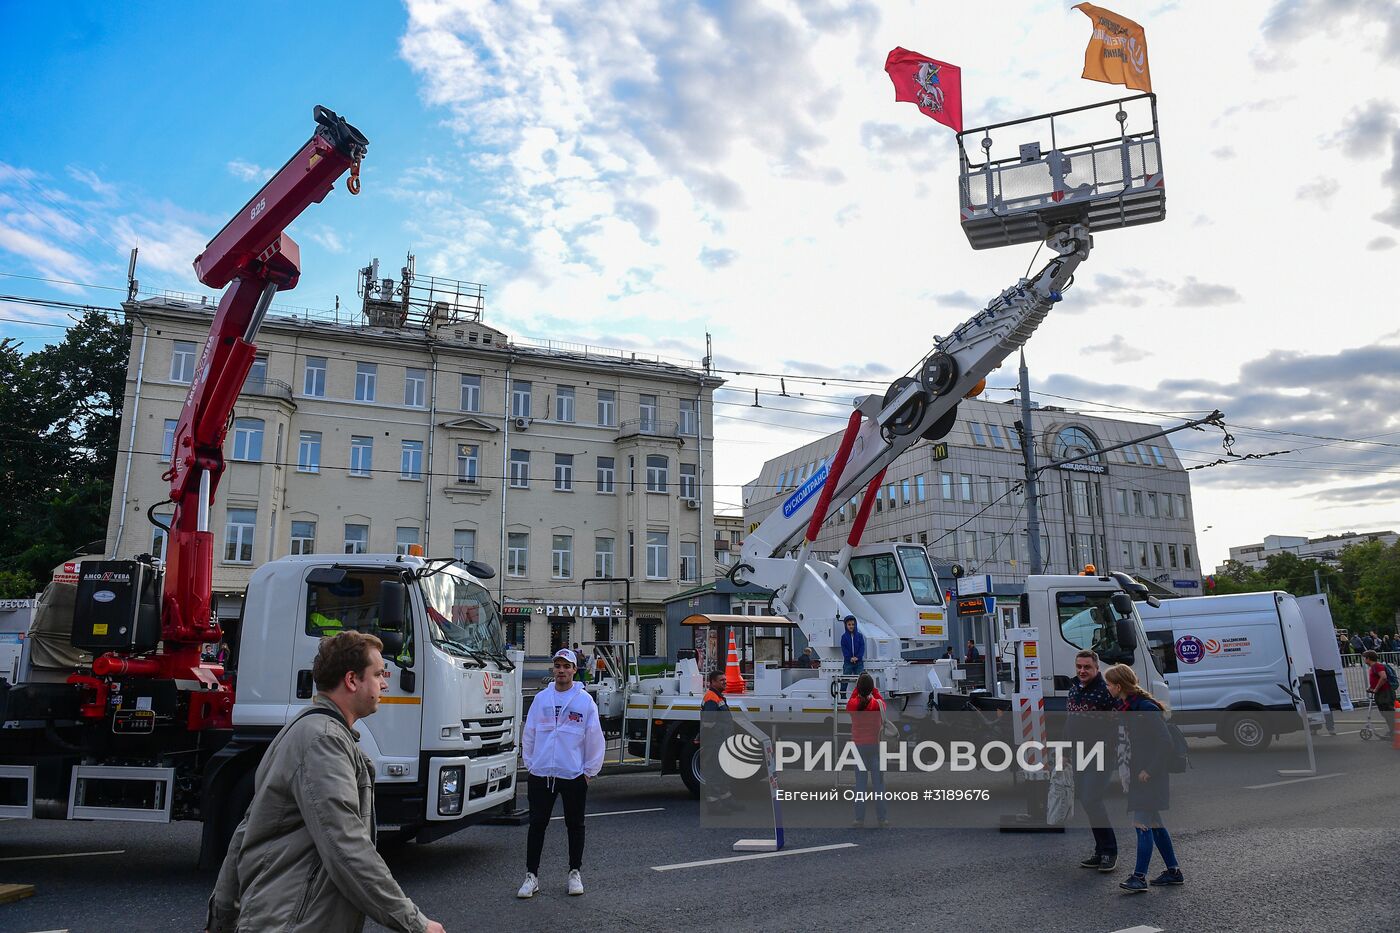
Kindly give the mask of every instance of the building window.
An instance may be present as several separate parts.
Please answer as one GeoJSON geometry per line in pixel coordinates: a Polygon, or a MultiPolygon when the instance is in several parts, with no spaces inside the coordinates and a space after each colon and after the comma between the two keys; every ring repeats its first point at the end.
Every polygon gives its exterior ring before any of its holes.
{"type": "Polygon", "coordinates": [[[595,576],[601,578],[610,578],[614,576],[614,561],[615,539],[611,537],[595,537],[595,576]]]}
{"type": "Polygon", "coordinates": [[[699,422],[698,415],[698,401],[694,399],[680,399],[679,404],[679,433],[683,435],[697,435],[699,422]]]}
{"type": "Polygon", "coordinates": [[[481,408],[481,376],[462,374],[461,379],[460,410],[464,412],[479,412],[481,408]]]}
{"type": "Polygon", "coordinates": [[[616,391],[599,389],[597,395],[597,422],[599,426],[616,426],[616,391]]]}
{"type": "Polygon", "coordinates": [[[1142,492],[1138,490],[1132,490],[1133,515],[1141,517],[1144,513],[1142,492]]]}
{"type": "Polygon", "coordinates": [[[173,419],[165,419],[163,430],[161,462],[170,462],[173,452],[175,431],[178,425],[178,421],[173,419]]]}
{"type": "Polygon", "coordinates": [[[962,532],[963,542],[962,555],[965,561],[970,562],[974,562],[978,560],[978,533],[972,529],[967,529],[962,532]]]}
{"type": "Polygon", "coordinates": [[[1101,458],[1097,452],[1099,448],[1099,441],[1086,429],[1076,426],[1063,428],[1057,435],[1053,447],[1053,459],[1057,461],[1079,458],[1083,462],[1100,462],[1101,458]]]}
{"type": "Polygon", "coordinates": [[[357,362],[355,389],[355,400],[365,402],[375,402],[377,394],[377,363],[357,362]]]}
{"type": "Polygon", "coordinates": [[[1149,450],[1156,465],[1165,467],[1166,465],[1160,447],[1153,445],[1149,445],[1149,450]]]}
{"type": "Polygon", "coordinates": [[[460,444],[457,449],[457,483],[474,484],[478,483],[479,445],[460,444]]]}
{"type": "Polygon", "coordinates": [[[575,422],[575,409],[576,391],[574,386],[567,386],[561,385],[557,387],[555,401],[555,421],[569,423],[575,422]]]}
{"type": "Polygon", "coordinates": [[[1122,515],[1128,515],[1128,494],[1126,489],[1119,488],[1115,490],[1115,501],[1117,514],[1122,515]]]}
{"type": "Polygon", "coordinates": [[[960,497],[962,501],[967,502],[973,501],[972,480],[970,474],[959,474],[959,479],[960,497]]]}
{"type": "Polygon", "coordinates": [[[1138,455],[1142,464],[1145,465],[1151,465],[1146,448],[1143,444],[1137,444],[1136,447],[1138,455]]]}
{"type": "Polygon", "coordinates": [[[344,527],[344,554],[360,554],[367,553],[369,526],[364,524],[355,524],[347,523],[344,527]]]}
{"type": "Polygon", "coordinates": [[[265,389],[267,380],[268,357],[264,354],[260,354],[255,357],[245,381],[245,389],[255,391],[261,391],[265,389]]]}
{"type": "Polygon", "coordinates": [[[234,421],[234,439],[232,459],[244,461],[261,461],[264,426],[263,419],[239,418],[234,421]]]}
{"type": "MultiPolygon", "coordinates": [[[[995,502],[995,497],[993,489],[993,481],[991,477],[982,476],[978,479],[982,488],[982,501],[990,503],[995,502]]],[[[905,501],[907,503],[908,499],[906,494],[905,501]]]]}
{"type": "Polygon", "coordinates": [[[1190,569],[1193,567],[1191,547],[1192,546],[1183,544],[1182,547],[1182,561],[1185,568],[1190,569]]]}
{"type": "Polygon", "coordinates": [[[418,527],[400,526],[396,528],[395,545],[395,554],[401,556],[410,554],[410,549],[419,544],[419,531],[418,527]]]}
{"type": "Polygon", "coordinates": [[[426,370],[418,368],[407,368],[405,372],[405,405],[409,407],[421,408],[426,407],[426,370]]]}
{"type": "Polygon", "coordinates": [[[1153,561],[1153,567],[1156,569],[1162,569],[1163,563],[1162,544],[1153,542],[1151,546],[1153,561]]]}
{"type": "Polygon", "coordinates": [[[472,529],[455,529],[453,535],[453,547],[454,559],[464,563],[475,559],[476,531],[472,529]]]}
{"type": "Polygon", "coordinates": [[[943,473],[940,475],[942,500],[948,501],[953,499],[953,476],[949,473],[943,473]]]}
{"type": "Polygon", "coordinates": [[[987,424],[988,433],[993,446],[997,448],[1002,448],[1005,446],[1001,429],[999,425],[995,424],[987,424]]]}
{"type": "Polygon", "coordinates": [[[572,535],[552,535],[552,579],[567,579],[572,577],[572,535]]]}
{"type": "Polygon", "coordinates": [[[507,575],[511,577],[525,577],[528,572],[528,545],[529,537],[528,533],[509,533],[507,545],[507,575]]]}
{"type": "Polygon", "coordinates": [[[573,492],[573,454],[556,454],[554,468],[554,490],[573,492]]]}
{"type": "Polygon", "coordinates": [[[647,535],[646,556],[647,579],[666,579],[668,575],[669,551],[669,537],[668,532],[648,531],[647,535]]]}
{"type": "Polygon", "coordinates": [[[172,382],[183,383],[192,383],[194,372],[196,343],[187,341],[173,341],[173,347],[170,378],[172,382]]]}
{"type": "Polygon", "coordinates": [[[916,502],[922,502],[926,501],[925,477],[922,473],[915,477],[915,486],[916,502]]]}
{"type": "Polygon", "coordinates": [[[1174,517],[1173,498],[1172,494],[1168,493],[1161,493],[1162,516],[1169,519],[1174,517]]]}
{"type": "Polygon", "coordinates": [[[659,623],[655,621],[639,621],[639,655],[646,657],[658,657],[658,639],[659,623]]]}
{"type": "Polygon", "coordinates": [[[694,542],[680,542],[680,575],[681,581],[691,583],[698,582],[699,575],[698,560],[698,544],[694,542]]]}
{"type": "Polygon", "coordinates": [[[975,422],[970,422],[969,425],[974,444],[981,446],[986,446],[986,439],[983,432],[982,425],[975,422]]]}
{"type": "Polygon", "coordinates": [[[1157,494],[1154,492],[1148,492],[1146,495],[1147,517],[1152,518],[1158,518],[1158,511],[1157,494]]]}
{"type": "Polygon", "coordinates": [[[303,394],[308,397],[324,397],[326,393],[327,359],[323,357],[307,357],[305,362],[303,394]]]}
{"type": "Polygon", "coordinates": [[[901,495],[902,503],[907,506],[911,503],[911,485],[910,480],[906,479],[901,481],[901,495]]]}
{"type": "Polygon", "coordinates": [[[655,433],[657,417],[657,395],[643,395],[639,397],[640,427],[641,433],[655,433]]]}
{"type": "Polygon", "coordinates": [[[1186,508],[1186,500],[1184,494],[1175,494],[1177,505],[1176,515],[1180,519],[1188,519],[1186,508]]]}
{"type": "Polygon", "coordinates": [[[401,444],[401,467],[400,478],[406,480],[422,480],[423,458],[423,441],[403,440],[401,444]]]}
{"type": "Polygon", "coordinates": [[[681,463],[679,467],[679,477],[680,495],[681,499],[698,500],[699,494],[698,484],[697,465],[681,463]]]}
{"type": "Polygon", "coordinates": [[[596,492],[606,494],[614,494],[614,457],[598,457],[596,469],[596,492]]]}
{"type": "Polygon", "coordinates": [[[320,464],[322,436],[320,432],[301,431],[299,435],[297,472],[318,473],[320,464]]]}
{"type": "Polygon", "coordinates": [[[156,514],[155,518],[161,524],[153,526],[153,533],[150,553],[152,557],[158,560],[164,560],[168,534],[167,529],[173,520],[173,514],[156,514]]]}
{"type": "Polygon", "coordinates": [[[228,508],[227,514],[224,561],[230,563],[251,563],[253,558],[254,535],[256,519],[256,509],[228,508]]]}
{"type": "Polygon", "coordinates": [[[315,554],[315,543],[316,523],[311,521],[292,521],[291,526],[290,554],[295,555],[315,554]]]}
{"type": "Polygon", "coordinates": [[[532,385],[529,381],[516,380],[512,382],[511,417],[531,417],[532,385]]]}
{"type": "Polygon", "coordinates": [[[785,490],[787,486],[788,470],[784,469],[779,476],[776,488],[779,493],[785,490]]]}
{"type": "Polygon", "coordinates": [[[510,464],[509,485],[513,488],[529,488],[529,476],[530,454],[529,450],[510,450],[510,464]]]}
{"type": "Polygon", "coordinates": [[[1072,507],[1074,516],[1086,517],[1090,514],[1089,509],[1088,482],[1080,480],[1071,480],[1072,492],[1072,507]]]}
{"type": "Polygon", "coordinates": [[[349,476],[370,477],[372,473],[372,461],[373,437],[352,436],[351,440],[349,476]]]}
{"type": "Polygon", "coordinates": [[[1178,548],[1176,544],[1167,544],[1167,551],[1169,568],[1174,570],[1179,568],[1178,548]]]}
{"type": "Polygon", "coordinates": [[[667,492],[668,482],[669,462],[667,457],[663,455],[648,455],[646,460],[647,476],[647,492],[667,492]]]}
{"type": "Polygon", "coordinates": [[[886,488],[889,504],[889,508],[893,509],[897,506],[896,484],[890,482],[886,488]]]}
{"type": "Polygon", "coordinates": [[[1122,450],[1123,455],[1125,462],[1134,464],[1138,462],[1135,454],[1133,445],[1127,445],[1122,450]]]}
{"type": "Polygon", "coordinates": [[[1140,569],[1145,570],[1149,568],[1148,555],[1148,547],[1146,542],[1137,542],[1138,565],[1140,569]]]}

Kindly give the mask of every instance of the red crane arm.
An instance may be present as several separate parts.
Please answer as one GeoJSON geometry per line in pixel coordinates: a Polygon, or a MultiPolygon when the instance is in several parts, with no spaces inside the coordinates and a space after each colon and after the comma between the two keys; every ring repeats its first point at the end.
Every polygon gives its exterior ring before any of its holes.
{"type": "MultiPolygon", "coordinates": [[[[167,561],[162,611],[162,634],[165,644],[161,667],[185,669],[188,658],[177,660],[174,655],[191,654],[197,668],[199,643],[219,640],[222,632],[210,613],[214,538],[209,529],[208,512],[225,465],[222,448],[232,411],[255,356],[255,336],[275,292],[294,288],[299,277],[299,248],[283,231],[311,204],[322,201],[342,174],[351,170],[351,193],[358,191],[358,169],[368,144],[364,135],[333,112],[319,106],[315,108],[316,129],[312,137],[214,237],[193,264],[200,281],[214,289],[230,285],[220,302],[176,426],[170,468],[165,475],[175,509],[167,545],[167,561]]],[[[188,678],[172,669],[166,675],[188,678]]]]}

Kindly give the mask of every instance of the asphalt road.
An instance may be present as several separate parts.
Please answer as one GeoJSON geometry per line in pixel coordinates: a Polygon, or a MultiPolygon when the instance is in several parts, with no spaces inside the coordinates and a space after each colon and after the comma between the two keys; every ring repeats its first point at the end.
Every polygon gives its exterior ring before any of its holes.
{"type": "MultiPolygon", "coordinates": [[[[1173,796],[1185,808],[1173,838],[1188,880],[1185,887],[1124,896],[1116,887],[1128,868],[1108,877],[1076,867],[1092,844],[1077,818],[1065,834],[1011,835],[983,829],[789,829],[784,855],[731,862],[733,840],[760,832],[707,827],[677,776],[644,774],[605,776],[590,790],[585,897],[565,895],[565,827],[555,820],[547,840],[541,893],[527,902],[513,896],[523,876],[525,827],[476,827],[427,846],[408,846],[390,855],[390,864],[409,896],[449,930],[566,928],[619,929],[877,930],[910,929],[1088,931],[1400,930],[1400,895],[1395,868],[1400,817],[1400,752],[1352,734],[1318,740],[1319,777],[1302,782],[1275,772],[1306,765],[1301,736],[1291,736],[1266,752],[1247,756],[1207,739],[1191,742],[1197,770],[1173,779],[1173,796]],[[716,858],[716,863],[656,870],[716,858]]],[[[0,930],[148,931],[200,929],[212,878],[195,870],[198,826],[8,821],[0,824],[0,882],[34,882],[36,896],[0,907],[0,930]]],[[[1109,802],[1126,848],[1131,836],[1120,800],[1109,802]]]]}

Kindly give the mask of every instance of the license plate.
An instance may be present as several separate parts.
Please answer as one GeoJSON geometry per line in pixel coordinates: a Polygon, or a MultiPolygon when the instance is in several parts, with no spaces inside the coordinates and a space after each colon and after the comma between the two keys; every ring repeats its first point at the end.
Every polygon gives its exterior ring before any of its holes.
{"type": "Polygon", "coordinates": [[[491,767],[488,773],[488,781],[497,781],[509,775],[512,769],[512,765],[507,764],[491,767]]]}

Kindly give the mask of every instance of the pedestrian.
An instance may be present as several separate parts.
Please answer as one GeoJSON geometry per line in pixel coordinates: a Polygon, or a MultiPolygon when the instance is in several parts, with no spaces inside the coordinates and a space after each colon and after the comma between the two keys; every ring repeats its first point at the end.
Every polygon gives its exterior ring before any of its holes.
{"type": "Polygon", "coordinates": [[[585,683],[589,681],[591,669],[589,652],[580,650],[579,643],[574,642],[572,650],[578,663],[578,667],[576,672],[578,681],[585,683]]]}
{"type": "Polygon", "coordinates": [[[807,646],[804,650],[799,659],[799,666],[807,668],[820,668],[820,660],[811,646],[807,646]]]}
{"type": "Polygon", "coordinates": [[[952,660],[956,662],[958,660],[951,645],[950,645],[945,648],[945,653],[942,659],[945,660],[952,660]]]}
{"type": "Polygon", "coordinates": [[[700,733],[694,740],[699,747],[695,753],[702,755],[701,768],[707,806],[716,811],[732,811],[738,808],[726,775],[718,760],[719,749],[732,732],[732,715],[724,693],[726,676],[724,671],[716,669],[708,673],[707,688],[702,700],[700,733]]]}
{"type": "Polygon", "coordinates": [[[376,712],[387,676],[380,638],[350,630],[321,640],[310,671],[318,692],[310,705],[280,731],[268,748],[255,774],[253,798],[231,841],[209,903],[206,929],[212,933],[274,929],[282,931],[362,930],[366,915],[388,929],[408,933],[442,933],[444,927],[428,918],[401,890],[375,847],[374,769],[357,744],[356,722],[376,712]]]}
{"type": "Polygon", "coordinates": [[[870,673],[864,672],[859,675],[854,692],[845,707],[851,716],[852,741],[862,762],[862,768],[856,772],[853,828],[863,827],[866,809],[865,795],[868,777],[871,781],[876,798],[878,826],[885,829],[888,825],[887,803],[883,798],[885,786],[881,765],[880,740],[886,704],[870,673]]]}
{"type": "Polygon", "coordinates": [[[843,675],[857,675],[865,671],[866,643],[864,635],[859,632],[856,615],[849,614],[844,617],[845,632],[841,635],[841,644],[843,656],[843,675]]]}
{"type": "Polygon", "coordinates": [[[606,747],[595,700],[574,680],[579,658],[570,648],[560,648],[552,658],[553,685],[542,689],[534,698],[521,735],[522,758],[528,773],[529,828],[527,846],[527,875],[516,896],[529,899],[539,890],[538,875],[545,836],[557,799],[562,797],[569,851],[568,895],[581,895],[584,891],[580,873],[585,839],[584,818],[588,785],[601,769],[606,747]]]}
{"type": "Polygon", "coordinates": [[[966,647],[964,659],[964,663],[971,664],[979,663],[981,660],[981,656],[973,639],[968,639],[966,643],[966,647]]]}
{"type": "Polygon", "coordinates": [[[1137,856],[1133,874],[1119,884],[1120,888],[1131,893],[1146,891],[1150,885],[1182,885],[1184,880],[1170,837],[1162,821],[1161,813],[1170,807],[1169,766],[1173,745],[1166,721],[1164,705],[1141,687],[1132,668],[1118,663],[1107,670],[1104,677],[1108,689],[1124,712],[1129,745],[1128,763],[1130,776],[1127,802],[1137,837],[1137,856]],[[1155,845],[1163,860],[1166,869],[1150,882],[1145,879],[1155,845]]]}
{"type": "MultiPolygon", "coordinates": [[[[1087,748],[1100,741],[1108,751],[1116,746],[1117,724],[1110,715],[1118,708],[1100,671],[1100,659],[1094,651],[1085,649],[1078,652],[1075,659],[1076,679],[1071,683],[1066,699],[1066,739],[1084,743],[1087,748]]],[[[1086,770],[1075,774],[1075,794],[1089,823],[1094,840],[1094,853],[1080,862],[1082,867],[1107,873],[1116,870],[1118,842],[1104,803],[1104,798],[1115,771],[1105,767],[1099,770],[1086,770]]]]}
{"type": "Polygon", "coordinates": [[[1368,693],[1372,694],[1375,707],[1382,712],[1381,719],[1388,735],[1393,731],[1393,715],[1396,699],[1395,671],[1390,665],[1381,661],[1376,651],[1368,650],[1361,655],[1368,668],[1368,693]]]}

